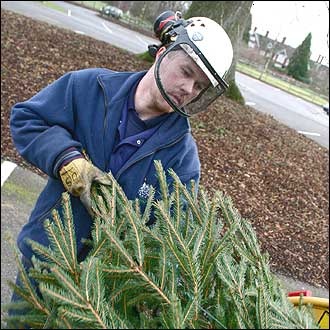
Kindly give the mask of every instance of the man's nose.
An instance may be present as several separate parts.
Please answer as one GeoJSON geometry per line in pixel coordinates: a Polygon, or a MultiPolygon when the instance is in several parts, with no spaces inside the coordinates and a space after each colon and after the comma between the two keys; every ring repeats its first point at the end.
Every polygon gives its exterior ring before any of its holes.
{"type": "Polygon", "coordinates": [[[183,86],[186,93],[188,94],[192,94],[194,91],[194,86],[195,84],[193,80],[189,79],[187,79],[184,84],[183,86]]]}

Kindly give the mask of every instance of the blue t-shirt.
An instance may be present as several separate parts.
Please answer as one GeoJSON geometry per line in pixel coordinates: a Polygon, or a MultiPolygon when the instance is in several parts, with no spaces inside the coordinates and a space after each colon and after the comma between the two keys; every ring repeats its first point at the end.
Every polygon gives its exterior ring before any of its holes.
{"type": "Polygon", "coordinates": [[[141,120],[138,115],[135,109],[134,98],[137,86],[139,82],[138,80],[131,90],[127,98],[122,114],[116,137],[115,145],[110,157],[110,168],[113,175],[115,175],[118,171],[135,152],[152,136],[162,123],[171,113],[167,113],[148,120],[141,120]]]}

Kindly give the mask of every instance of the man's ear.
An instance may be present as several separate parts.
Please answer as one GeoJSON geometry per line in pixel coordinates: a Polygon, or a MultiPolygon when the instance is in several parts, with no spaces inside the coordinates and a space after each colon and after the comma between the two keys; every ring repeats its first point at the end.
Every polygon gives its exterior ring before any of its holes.
{"type": "Polygon", "coordinates": [[[165,48],[167,47],[163,46],[159,48],[156,54],[156,59],[167,49],[165,48]]]}

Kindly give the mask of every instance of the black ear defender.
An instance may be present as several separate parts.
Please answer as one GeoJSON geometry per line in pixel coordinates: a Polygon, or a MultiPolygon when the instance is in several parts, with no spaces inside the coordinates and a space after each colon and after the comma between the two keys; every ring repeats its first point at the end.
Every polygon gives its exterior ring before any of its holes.
{"type": "Polygon", "coordinates": [[[170,39],[172,34],[171,30],[175,27],[182,24],[184,22],[181,18],[182,16],[180,12],[176,12],[168,10],[160,14],[155,20],[153,28],[156,38],[160,40],[161,44],[159,45],[148,45],[148,51],[151,56],[155,57],[157,52],[159,48],[170,43],[171,41],[170,39]]]}
{"type": "Polygon", "coordinates": [[[148,52],[150,55],[151,56],[154,58],[156,57],[156,54],[158,50],[161,47],[157,45],[148,45],[148,52]]]}

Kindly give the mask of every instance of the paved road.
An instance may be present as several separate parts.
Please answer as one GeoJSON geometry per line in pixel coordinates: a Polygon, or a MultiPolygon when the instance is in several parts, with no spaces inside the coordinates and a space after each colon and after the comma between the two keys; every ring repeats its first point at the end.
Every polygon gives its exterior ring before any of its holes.
{"type": "MultiPolygon", "coordinates": [[[[23,225],[25,224],[39,194],[45,185],[46,180],[31,172],[18,167],[16,167],[14,171],[5,182],[1,189],[1,305],[10,302],[12,291],[7,282],[10,281],[15,281],[17,270],[17,266],[14,257],[13,249],[6,237],[11,237],[12,241],[16,244],[16,240],[19,232],[23,225]]],[[[6,313],[1,308],[1,321],[6,313]]],[[[4,169],[2,164],[1,169],[1,175],[3,176],[4,169]]],[[[2,330],[4,327],[0,326],[2,330]]]]}
{"type": "Polygon", "coordinates": [[[320,106],[313,104],[295,96],[284,92],[281,90],[272,86],[265,84],[260,81],[240,73],[236,71],[236,81],[245,99],[246,104],[261,112],[272,115],[274,118],[317,142],[321,145],[329,149],[329,117],[320,106]]]}
{"type": "MultiPolygon", "coordinates": [[[[271,114],[274,118],[317,142],[324,147],[329,148],[329,117],[323,111],[321,107],[305,101],[259,81],[237,72],[236,75],[236,81],[248,105],[261,112],[271,114]]],[[[65,10],[63,12],[54,10],[42,5],[38,2],[30,1],[1,1],[1,7],[40,20],[87,35],[125,49],[134,53],[140,53],[146,50],[148,44],[157,42],[158,41],[103,19],[94,11],[72,5],[72,4],[60,1],[55,2],[65,10]]]]}
{"type": "Polygon", "coordinates": [[[56,5],[62,7],[64,11],[54,10],[43,5],[38,1],[1,1],[1,8],[7,9],[29,17],[38,20],[63,28],[71,30],[77,33],[87,35],[99,40],[107,42],[136,54],[141,53],[146,51],[149,44],[157,42],[156,40],[134,31],[128,29],[104,19],[95,11],[87,9],[64,2],[60,1],[56,1],[56,5]]]}

